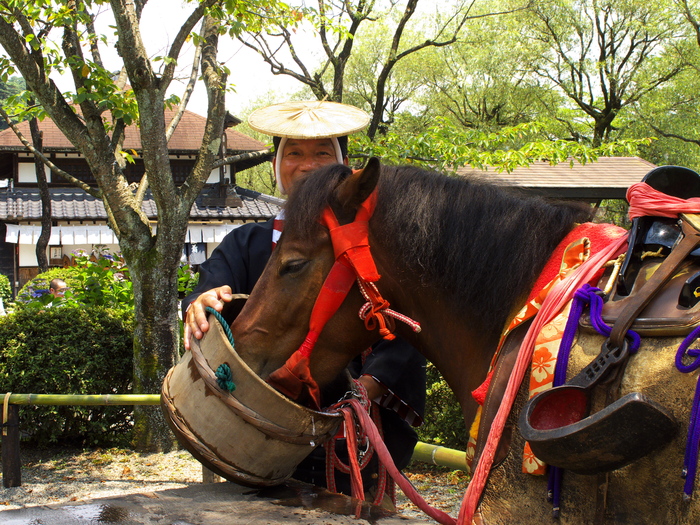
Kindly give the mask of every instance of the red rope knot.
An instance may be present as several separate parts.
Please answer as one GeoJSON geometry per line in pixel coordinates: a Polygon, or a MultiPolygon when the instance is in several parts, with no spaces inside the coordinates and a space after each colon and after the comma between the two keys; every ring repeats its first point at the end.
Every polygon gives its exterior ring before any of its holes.
{"type": "Polygon", "coordinates": [[[395,329],[395,319],[403,322],[410,326],[415,333],[421,332],[421,327],[419,323],[409,317],[395,311],[389,308],[390,303],[383,298],[374,283],[365,281],[359,278],[357,280],[358,286],[363,296],[367,301],[360,309],[358,315],[365,323],[365,327],[371,331],[379,328],[379,333],[384,339],[389,340],[396,339],[393,333],[395,329]]]}
{"type": "Polygon", "coordinates": [[[387,315],[389,305],[388,301],[382,300],[381,304],[372,304],[368,302],[361,308],[359,316],[364,322],[366,329],[370,331],[378,329],[380,334],[384,339],[389,340],[395,339],[393,332],[395,329],[395,323],[393,319],[387,315]]]}

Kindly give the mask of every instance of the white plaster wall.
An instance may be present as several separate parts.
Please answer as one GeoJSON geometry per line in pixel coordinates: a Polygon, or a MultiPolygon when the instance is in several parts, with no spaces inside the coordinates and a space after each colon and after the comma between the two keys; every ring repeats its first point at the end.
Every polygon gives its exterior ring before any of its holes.
{"type": "MultiPolygon", "coordinates": [[[[18,165],[18,183],[36,183],[37,181],[35,167],[34,163],[24,162],[20,162],[18,165]]],[[[47,182],[51,182],[51,171],[45,168],[45,171],[47,182]]]]}

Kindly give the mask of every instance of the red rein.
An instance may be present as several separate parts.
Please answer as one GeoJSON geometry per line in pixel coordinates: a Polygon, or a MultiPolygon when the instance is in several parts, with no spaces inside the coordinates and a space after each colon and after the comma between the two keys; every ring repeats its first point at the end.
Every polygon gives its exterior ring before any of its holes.
{"type": "MultiPolygon", "coordinates": [[[[299,348],[282,367],[271,374],[267,381],[273,387],[293,399],[298,399],[305,392],[309,394],[315,409],[320,409],[320,391],[309,370],[309,362],[310,356],[321,332],[328,321],[336,312],[349,292],[356,280],[362,283],[375,283],[380,277],[370,251],[368,236],[368,223],[375,209],[377,196],[375,190],[359,207],[354,221],[345,225],[340,225],[331,207],[326,208],[322,214],[320,222],[329,229],[336,260],[326,279],[313,307],[307,337],[299,348]]],[[[379,326],[381,335],[388,340],[394,338],[387,326],[393,326],[386,318],[383,312],[389,305],[378,292],[370,297],[372,306],[365,323],[368,328],[379,326]]]]}

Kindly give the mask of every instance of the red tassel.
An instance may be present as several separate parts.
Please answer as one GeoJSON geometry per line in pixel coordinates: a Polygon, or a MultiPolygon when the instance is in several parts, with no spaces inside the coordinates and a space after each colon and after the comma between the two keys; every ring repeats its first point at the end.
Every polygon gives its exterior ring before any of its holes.
{"type": "Polygon", "coordinates": [[[309,367],[309,359],[296,351],[282,367],[271,373],[267,380],[268,384],[283,394],[296,401],[302,398],[302,395],[307,394],[311,401],[310,409],[320,410],[320,391],[318,385],[311,375],[309,367]]]}
{"type": "Polygon", "coordinates": [[[484,404],[493,373],[493,370],[489,372],[489,373],[483,383],[476,389],[472,391],[472,396],[476,402],[480,405],[484,404]]]}

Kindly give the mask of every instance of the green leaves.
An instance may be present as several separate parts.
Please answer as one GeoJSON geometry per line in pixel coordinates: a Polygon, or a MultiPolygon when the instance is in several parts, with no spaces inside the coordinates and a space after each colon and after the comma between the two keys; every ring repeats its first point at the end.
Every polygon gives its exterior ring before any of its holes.
{"type": "Polygon", "coordinates": [[[608,143],[595,148],[571,141],[557,140],[544,140],[538,136],[542,126],[536,122],[503,128],[497,131],[482,131],[458,127],[445,118],[438,117],[435,124],[429,127],[422,133],[409,135],[390,132],[371,141],[365,136],[352,137],[352,151],[363,157],[376,156],[383,158],[385,162],[401,164],[416,163],[429,168],[448,173],[455,173],[456,169],[468,165],[478,169],[495,168],[500,171],[510,171],[520,166],[526,166],[536,160],[545,161],[555,164],[567,161],[584,163],[596,160],[599,156],[634,155],[638,147],[649,144],[652,139],[633,139],[608,143]]]}
{"type": "Polygon", "coordinates": [[[134,303],[133,288],[129,271],[121,257],[113,255],[104,249],[93,256],[81,251],[74,254],[75,266],[67,269],[54,270],[41,274],[27,284],[18,294],[17,307],[21,309],[41,310],[50,304],[54,306],[97,306],[132,311],[134,303]],[[57,276],[65,280],[69,288],[63,298],[55,298],[48,293],[49,281],[57,276]]]}
{"type": "Polygon", "coordinates": [[[253,32],[261,32],[270,27],[279,26],[294,28],[311,13],[310,9],[303,7],[292,7],[286,3],[275,0],[224,0],[221,4],[211,7],[208,13],[222,22],[222,27],[229,36],[234,37],[241,35],[244,31],[253,32]]]}
{"type": "MultiPolygon", "coordinates": [[[[42,310],[48,306],[97,306],[129,311],[133,309],[134,304],[133,285],[130,272],[121,256],[112,254],[105,249],[92,254],[80,251],[73,253],[74,267],[52,269],[39,275],[24,286],[18,295],[16,304],[18,309],[42,310]],[[53,278],[60,278],[66,281],[68,288],[64,298],[55,298],[48,293],[49,283],[53,278]]],[[[182,297],[190,294],[198,282],[199,275],[188,265],[183,265],[178,268],[178,291],[182,297]]],[[[0,274],[0,296],[3,293],[2,276],[0,274]]]]}
{"type": "MultiPolygon", "coordinates": [[[[132,89],[123,89],[116,85],[112,73],[94,62],[90,61],[83,61],[76,57],[73,57],[66,62],[70,68],[79,72],[79,76],[83,79],[81,84],[73,94],[68,94],[73,103],[80,104],[86,101],[91,101],[102,111],[110,111],[113,119],[122,119],[127,126],[138,120],[139,114],[138,106],[132,89]]],[[[106,123],[106,130],[110,129],[111,123],[106,123]]]]}
{"type": "Polygon", "coordinates": [[[460,406],[454,394],[442,376],[432,363],[428,363],[426,370],[426,406],[424,424],[417,429],[420,440],[427,442],[462,450],[466,447],[468,437],[464,430],[465,424],[460,406]]]}
{"type": "Polygon", "coordinates": [[[189,263],[178,267],[178,292],[181,297],[185,297],[193,291],[199,280],[199,273],[193,271],[189,263]]]}

